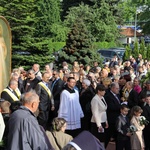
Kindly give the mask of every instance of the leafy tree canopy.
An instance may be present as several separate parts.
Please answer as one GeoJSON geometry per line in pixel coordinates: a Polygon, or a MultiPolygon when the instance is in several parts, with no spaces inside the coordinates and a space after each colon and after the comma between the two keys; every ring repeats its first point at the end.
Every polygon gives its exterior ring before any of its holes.
{"type": "Polygon", "coordinates": [[[137,13],[138,19],[137,17],[138,21],[138,25],[140,25],[142,27],[143,31],[143,33],[148,34],[150,34],[150,20],[149,15],[150,17],[150,10],[149,12],[150,8],[150,1],[148,0],[133,0],[130,2],[136,6],[136,10],[135,13],[137,13]]]}
{"type": "Polygon", "coordinates": [[[74,25],[73,25],[71,30],[68,34],[68,37],[66,41],[66,44],[62,50],[62,51],[59,52],[59,57],[57,62],[56,63],[58,68],[62,67],[61,66],[61,62],[66,61],[70,64],[70,66],[72,65],[74,61],[78,61],[78,62],[83,64],[85,65],[90,64],[95,61],[97,61],[101,63],[100,57],[93,49],[92,44],[94,40],[93,36],[90,33],[83,21],[81,17],[80,19],[76,20],[75,21],[74,25]]]}
{"type": "Polygon", "coordinates": [[[86,25],[89,31],[91,31],[91,34],[95,37],[96,41],[106,41],[110,42],[111,41],[115,41],[117,38],[119,34],[118,33],[117,24],[116,26],[115,20],[112,15],[112,13],[113,12],[109,11],[109,6],[107,3],[103,2],[101,5],[101,7],[97,8],[97,6],[89,7],[88,5],[84,5],[83,3],[77,7],[74,7],[70,8],[70,9],[67,16],[65,22],[68,27],[73,25],[73,23],[76,19],[77,18],[82,18],[82,19],[86,25]]]}

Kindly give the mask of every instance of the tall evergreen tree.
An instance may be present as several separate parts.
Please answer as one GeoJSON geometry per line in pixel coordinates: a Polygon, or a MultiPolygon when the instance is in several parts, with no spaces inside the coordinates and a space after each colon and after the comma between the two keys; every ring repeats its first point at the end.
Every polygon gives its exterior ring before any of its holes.
{"type": "Polygon", "coordinates": [[[38,20],[37,24],[36,24],[38,31],[37,36],[41,36],[42,34],[42,37],[52,37],[52,33],[50,32],[51,28],[51,26],[55,23],[59,23],[61,21],[60,18],[60,1],[58,0],[40,0],[38,3],[37,7],[38,11],[36,11],[36,16],[38,20]]]}
{"type": "Polygon", "coordinates": [[[51,29],[51,25],[56,22],[59,22],[60,20],[58,8],[52,6],[52,4],[56,4],[56,1],[33,0],[27,0],[29,1],[23,0],[24,1],[18,0],[3,0],[5,1],[0,1],[0,14],[4,16],[9,21],[11,29],[12,29],[12,50],[13,54],[12,61],[12,66],[15,67],[22,66],[26,66],[27,69],[30,68],[33,63],[38,63],[42,66],[51,61],[50,58],[51,51],[49,51],[49,40],[52,35],[50,31],[51,29]],[[56,11],[58,12],[56,15],[56,11]],[[44,7],[47,6],[46,8],[44,7]]]}
{"type": "Polygon", "coordinates": [[[35,28],[34,27],[34,23],[37,21],[34,19],[35,13],[32,11],[35,7],[35,5],[33,0],[30,0],[26,2],[25,1],[15,0],[12,1],[8,0],[6,3],[6,1],[0,2],[1,7],[3,8],[1,12],[0,13],[7,19],[10,24],[10,25],[12,32],[12,53],[13,51],[12,60],[12,67],[16,67],[21,65],[25,65],[28,61],[28,59],[31,60],[32,62],[33,58],[33,55],[31,59],[31,56],[23,56],[21,55],[24,54],[32,52],[32,50],[30,47],[30,45],[34,43],[33,35],[34,35],[35,28]],[[28,58],[30,57],[30,59],[28,58]]]}
{"type": "Polygon", "coordinates": [[[139,44],[137,40],[136,40],[134,44],[134,51],[133,49],[132,53],[134,57],[134,58],[138,58],[139,52],[139,44]]]}
{"type": "Polygon", "coordinates": [[[67,61],[70,66],[72,65],[74,61],[78,61],[78,62],[83,64],[85,65],[90,64],[95,61],[97,61],[101,63],[100,56],[94,51],[92,46],[93,38],[89,31],[87,30],[86,26],[81,18],[77,20],[76,21],[73,26],[71,30],[68,35],[68,39],[66,41],[66,45],[63,49],[59,54],[59,57],[57,62],[56,63],[58,67],[61,67],[61,62],[66,61],[67,61]]]}
{"type": "Polygon", "coordinates": [[[150,44],[148,44],[147,49],[147,53],[146,58],[149,62],[150,60],[150,44]]]}
{"type": "Polygon", "coordinates": [[[123,58],[124,61],[128,60],[131,55],[132,52],[129,44],[128,46],[127,44],[126,48],[123,58]]]}
{"type": "Polygon", "coordinates": [[[148,56],[146,56],[147,51],[146,50],[144,38],[142,38],[140,45],[139,53],[141,54],[143,59],[144,59],[148,56]]]}

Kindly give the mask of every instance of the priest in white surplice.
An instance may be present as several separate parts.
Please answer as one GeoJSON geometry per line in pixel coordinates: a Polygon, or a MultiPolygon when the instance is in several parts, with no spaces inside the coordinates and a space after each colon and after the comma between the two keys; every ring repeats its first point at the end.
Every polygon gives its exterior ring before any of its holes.
{"type": "Polygon", "coordinates": [[[62,117],[63,118],[67,121],[67,125],[66,132],[74,137],[79,134],[81,126],[81,121],[80,121],[83,116],[84,118],[84,115],[81,107],[79,101],[79,94],[78,92],[74,87],[76,83],[74,77],[69,77],[67,81],[67,84],[66,88],[62,91],[60,98],[60,105],[58,113],[58,117],[62,117]]]}

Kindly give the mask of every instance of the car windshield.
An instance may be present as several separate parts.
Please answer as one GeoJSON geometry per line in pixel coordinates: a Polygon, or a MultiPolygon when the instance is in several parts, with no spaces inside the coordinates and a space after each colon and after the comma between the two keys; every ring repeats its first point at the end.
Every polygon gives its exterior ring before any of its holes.
{"type": "Polygon", "coordinates": [[[123,57],[124,53],[124,51],[116,51],[116,53],[120,56],[118,57],[123,57]]]}

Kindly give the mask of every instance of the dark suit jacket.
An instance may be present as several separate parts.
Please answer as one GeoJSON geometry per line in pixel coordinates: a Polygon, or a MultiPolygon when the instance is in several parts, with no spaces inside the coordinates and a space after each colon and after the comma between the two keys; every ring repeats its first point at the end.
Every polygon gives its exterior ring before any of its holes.
{"type": "MultiPolygon", "coordinates": [[[[63,81],[59,78],[55,83],[53,88],[52,91],[53,97],[55,102],[56,101],[60,101],[60,95],[63,89],[64,83],[64,81],[63,81]]],[[[54,82],[54,81],[53,80],[53,82],[54,82]]],[[[52,84],[53,84],[53,83],[52,82],[52,84]]]]}
{"type": "Polygon", "coordinates": [[[51,100],[51,99],[46,90],[39,84],[38,83],[35,89],[36,92],[39,96],[40,101],[39,106],[39,110],[42,111],[49,111],[50,110],[51,100]]]}
{"type": "Polygon", "coordinates": [[[40,81],[35,77],[34,79],[30,81],[30,84],[27,89],[26,86],[28,82],[30,79],[26,78],[28,79],[24,80],[24,88],[25,92],[27,92],[31,90],[32,88],[34,90],[35,89],[37,85],[40,81]]]}
{"type": "Polygon", "coordinates": [[[147,93],[148,92],[150,92],[145,88],[139,93],[138,100],[138,104],[141,108],[142,107],[144,106],[144,102],[141,100],[146,97],[147,93]]]}
{"type": "Polygon", "coordinates": [[[109,67],[115,67],[113,66],[118,65],[118,62],[116,61],[111,61],[109,65],[109,67]]]}
{"type": "Polygon", "coordinates": [[[23,92],[24,94],[24,82],[20,77],[18,80],[18,88],[22,94],[23,92]]]}
{"type": "Polygon", "coordinates": [[[121,114],[117,119],[116,123],[116,127],[118,134],[117,135],[117,139],[120,140],[126,140],[130,138],[127,136],[126,135],[128,131],[129,126],[130,128],[130,123],[128,118],[126,117],[125,119],[121,114]]]}
{"type": "MultiPolygon", "coordinates": [[[[111,90],[108,90],[104,97],[107,104],[107,115],[108,123],[111,124],[115,124],[116,122],[117,117],[120,115],[120,104],[116,98],[110,91],[111,90]]],[[[119,96],[118,97],[120,100],[119,96]]]]}
{"type": "MultiPolygon", "coordinates": [[[[2,91],[1,95],[1,99],[2,98],[5,100],[9,101],[11,103],[15,102],[14,101],[11,97],[6,91],[2,91]]],[[[6,88],[10,90],[8,87],[6,88]]]]}
{"type": "Polygon", "coordinates": [[[91,101],[95,94],[95,92],[94,94],[90,87],[89,87],[82,93],[81,91],[80,96],[79,100],[80,98],[80,103],[83,111],[85,116],[86,115],[90,113],[91,113],[91,101]]]}
{"type": "Polygon", "coordinates": [[[145,129],[149,131],[150,133],[150,107],[147,103],[143,108],[143,114],[141,115],[145,116],[145,117],[149,122],[149,124],[145,126],[145,129]]]}
{"type": "Polygon", "coordinates": [[[138,94],[134,89],[133,91],[133,88],[129,94],[128,101],[128,105],[130,109],[134,106],[138,105],[138,94]]]}

